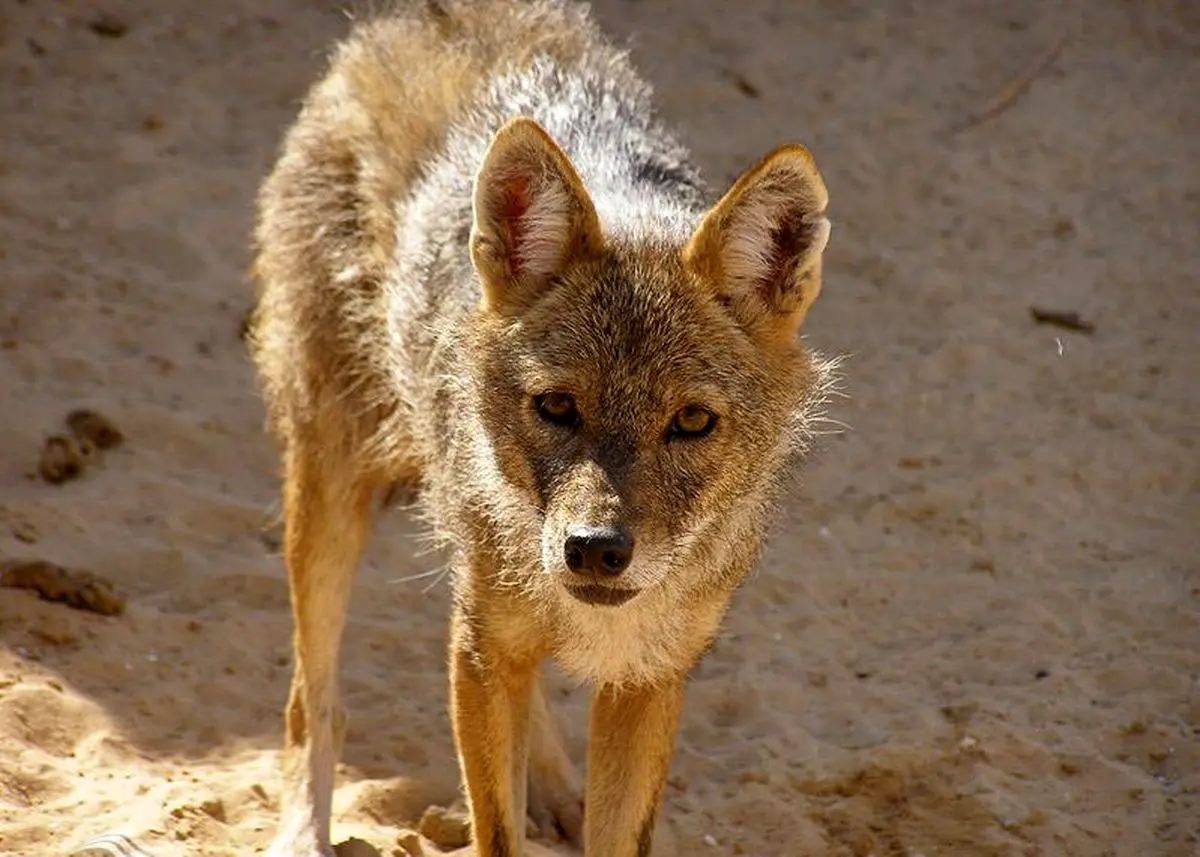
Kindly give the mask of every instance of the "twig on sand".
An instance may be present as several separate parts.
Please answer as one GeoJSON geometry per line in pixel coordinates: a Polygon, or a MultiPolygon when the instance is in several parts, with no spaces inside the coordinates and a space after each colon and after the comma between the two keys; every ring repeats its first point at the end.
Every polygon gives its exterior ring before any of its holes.
{"type": "Polygon", "coordinates": [[[1034,306],[1029,308],[1030,316],[1035,323],[1050,325],[1066,330],[1090,335],[1095,332],[1095,325],[1091,322],[1085,321],[1078,312],[1067,310],[1055,310],[1045,309],[1034,306]]]}
{"type": "Polygon", "coordinates": [[[1058,37],[1055,42],[1020,73],[1009,81],[1004,87],[991,98],[984,108],[960,124],[955,130],[960,133],[983,124],[1009,109],[1027,93],[1037,79],[1048,70],[1061,54],[1068,40],[1067,33],[1058,37]]]}
{"type": "Polygon", "coordinates": [[[150,852],[143,849],[131,839],[121,834],[110,833],[92,839],[82,844],[70,853],[70,857],[155,857],[150,852]]]}

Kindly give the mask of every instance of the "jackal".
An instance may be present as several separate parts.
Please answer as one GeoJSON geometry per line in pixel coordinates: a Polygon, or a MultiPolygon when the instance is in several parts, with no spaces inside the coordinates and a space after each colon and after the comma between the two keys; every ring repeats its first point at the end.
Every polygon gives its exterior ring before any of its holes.
{"type": "Polygon", "coordinates": [[[454,602],[449,649],[453,727],[477,853],[483,857],[522,855],[527,815],[552,823],[591,857],[648,856],[689,671],[713,641],[733,590],[754,565],[784,477],[807,447],[832,376],[830,364],[800,345],[798,329],[821,287],[821,255],[829,236],[826,188],[807,150],[784,144],[753,165],[714,203],[681,145],[656,117],[650,92],[622,51],[603,37],[584,6],[565,0],[412,2],[354,26],[304,104],[259,195],[254,272],[259,294],[250,340],[274,433],[282,443],[285,552],[293,608],[295,668],[287,709],[284,814],[270,853],[279,857],[328,857],[333,769],[344,728],[336,666],[353,573],[379,496],[398,484],[414,488],[430,525],[452,557],[454,602]],[[568,758],[540,687],[539,664],[548,656],[593,687],[585,785],[568,758]]]}

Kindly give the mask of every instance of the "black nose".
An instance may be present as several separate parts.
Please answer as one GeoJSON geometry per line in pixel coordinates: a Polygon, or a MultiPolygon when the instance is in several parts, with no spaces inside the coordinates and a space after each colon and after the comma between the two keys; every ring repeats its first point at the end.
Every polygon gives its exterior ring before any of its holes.
{"type": "Polygon", "coordinates": [[[564,547],[566,565],[574,572],[603,576],[617,576],[629,565],[633,551],[633,537],[626,528],[614,526],[577,526],[568,529],[564,547]]]}

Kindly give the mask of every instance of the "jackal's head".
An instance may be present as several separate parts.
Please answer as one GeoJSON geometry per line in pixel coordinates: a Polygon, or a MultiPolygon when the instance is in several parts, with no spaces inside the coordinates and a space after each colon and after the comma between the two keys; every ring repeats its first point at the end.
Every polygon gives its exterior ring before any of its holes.
{"type": "Polygon", "coordinates": [[[825,370],[798,342],[798,329],[821,287],[821,254],[829,235],[826,189],[808,152],[798,145],[777,149],[740,177],[719,202],[703,215],[664,217],[659,229],[602,222],[598,212],[619,208],[621,200],[592,200],[567,156],[532,119],[515,119],[497,133],[476,179],[470,256],[482,283],[483,303],[469,324],[472,410],[480,415],[504,494],[521,499],[508,509],[526,519],[499,536],[533,541],[540,526],[540,544],[522,548],[541,559],[541,573],[522,583],[558,597],[599,605],[620,605],[647,588],[667,584],[683,593],[731,585],[755,554],[770,497],[794,453],[804,447],[809,419],[820,402],[825,370]]]}

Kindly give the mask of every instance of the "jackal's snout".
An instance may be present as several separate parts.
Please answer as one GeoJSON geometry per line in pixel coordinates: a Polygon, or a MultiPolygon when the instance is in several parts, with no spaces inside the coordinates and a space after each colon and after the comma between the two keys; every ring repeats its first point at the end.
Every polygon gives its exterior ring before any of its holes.
{"type": "Polygon", "coordinates": [[[569,595],[580,602],[612,606],[630,600],[646,585],[634,563],[637,518],[625,495],[627,488],[610,472],[590,459],[576,467],[572,475],[559,486],[543,537],[543,561],[569,595]]]}
{"type": "Polygon", "coordinates": [[[631,585],[623,576],[633,557],[634,538],[629,528],[621,525],[571,525],[566,530],[563,546],[564,561],[567,570],[564,582],[567,592],[578,601],[593,605],[616,606],[632,599],[640,591],[640,587],[631,585]]]}
{"type": "Polygon", "coordinates": [[[564,558],[568,569],[581,578],[616,578],[627,568],[633,556],[634,538],[627,527],[610,525],[602,526],[577,525],[568,528],[564,544],[564,558]]]}

